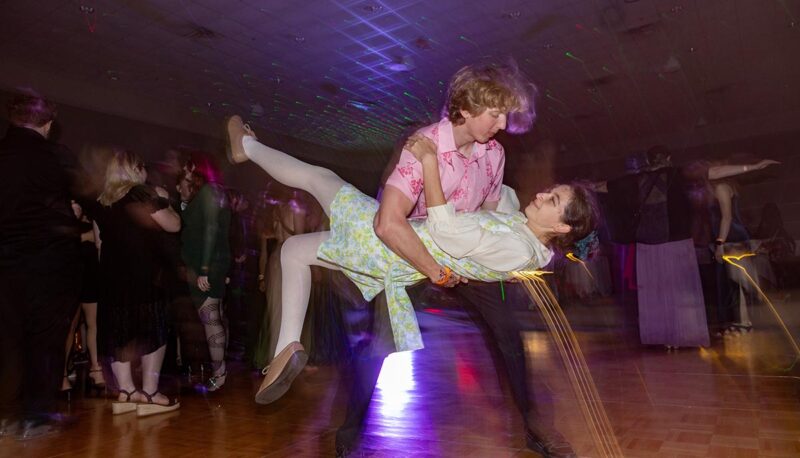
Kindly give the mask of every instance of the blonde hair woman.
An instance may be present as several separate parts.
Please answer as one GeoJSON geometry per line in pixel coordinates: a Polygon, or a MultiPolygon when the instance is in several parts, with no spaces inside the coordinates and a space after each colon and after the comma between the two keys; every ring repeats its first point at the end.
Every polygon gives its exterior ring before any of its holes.
{"type": "Polygon", "coordinates": [[[118,401],[111,404],[113,413],[118,414],[135,411],[141,416],[171,411],[179,407],[177,400],[168,398],[158,391],[159,375],[165,352],[167,331],[166,320],[166,295],[157,280],[167,264],[160,237],[163,232],[176,232],[180,230],[180,218],[168,204],[166,191],[145,185],[147,174],[144,162],[136,155],[127,151],[114,151],[106,169],[104,188],[98,199],[99,204],[94,221],[99,232],[98,247],[100,251],[101,281],[98,311],[98,340],[104,355],[112,360],[111,367],[119,389],[118,401]],[[137,390],[131,371],[131,362],[141,358],[142,370],[142,390],[137,390]]]}

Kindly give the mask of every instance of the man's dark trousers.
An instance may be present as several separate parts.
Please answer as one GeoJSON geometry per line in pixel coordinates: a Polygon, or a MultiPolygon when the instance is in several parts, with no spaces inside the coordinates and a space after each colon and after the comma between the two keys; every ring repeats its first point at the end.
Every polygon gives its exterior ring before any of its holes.
{"type": "MultiPolygon", "coordinates": [[[[526,382],[527,373],[525,353],[521,338],[519,322],[513,311],[514,307],[505,300],[499,283],[471,282],[456,287],[449,291],[454,294],[476,324],[486,329],[487,346],[495,347],[499,353],[505,367],[514,400],[526,423],[534,407],[529,400],[528,386],[526,382]]],[[[357,344],[353,353],[350,369],[353,377],[345,420],[338,430],[336,438],[337,447],[350,448],[358,440],[365,421],[370,401],[376,385],[384,359],[393,349],[391,330],[388,321],[388,315],[385,295],[382,293],[374,299],[375,312],[370,337],[357,344]]],[[[409,288],[409,293],[413,298],[418,288],[426,288],[426,284],[422,283],[409,288]]],[[[506,293],[515,288],[520,288],[520,284],[505,284],[506,293]]],[[[509,293],[509,297],[521,298],[523,295],[509,293]]]]}

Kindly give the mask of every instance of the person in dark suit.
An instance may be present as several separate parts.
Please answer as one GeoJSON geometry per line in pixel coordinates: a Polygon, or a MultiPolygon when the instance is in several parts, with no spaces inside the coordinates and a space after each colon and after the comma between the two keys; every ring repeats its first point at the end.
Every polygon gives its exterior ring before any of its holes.
{"type": "Polygon", "coordinates": [[[77,307],[82,274],[82,267],[79,248],[81,227],[71,208],[72,167],[74,163],[68,150],[48,139],[56,114],[56,105],[30,90],[13,96],[8,107],[10,125],[0,145],[0,321],[4,327],[0,337],[0,436],[16,434],[18,439],[25,440],[57,431],[55,396],[61,384],[64,365],[64,342],[77,307]]]}

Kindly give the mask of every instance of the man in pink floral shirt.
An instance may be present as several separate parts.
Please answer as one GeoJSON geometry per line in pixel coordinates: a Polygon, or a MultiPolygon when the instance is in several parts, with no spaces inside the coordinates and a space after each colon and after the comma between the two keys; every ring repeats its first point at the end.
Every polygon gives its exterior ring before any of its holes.
{"type": "MultiPolygon", "coordinates": [[[[447,117],[438,122],[417,131],[432,139],[438,146],[438,155],[443,187],[447,200],[452,203],[458,212],[472,212],[481,209],[485,202],[495,203],[499,202],[505,159],[503,146],[493,139],[485,143],[469,142],[466,155],[460,152],[456,144],[455,135],[465,128],[466,124],[455,126],[447,117]]],[[[422,192],[423,184],[421,165],[410,152],[403,150],[397,165],[387,181],[384,193],[399,191],[414,204],[408,218],[427,217],[425,197],[422,192]]],[[[506,114],[498,113],[497,120],[490,129],[503,130],[506,124],[506,114]]],[[[494,204],[482,208],[494,208],[494,204]]]]}
{"type": "MultiPolygon", "coordinates": [[[[479,81],[490,84],[474,75],[470,75],[474,80],[458,81],[458,76],[463,72],[475,72],[473,68],[467,67],[454,77],[454,82],[463,84],[451,89],[451,104],[460,104],[455,106],[448,106],[448,116],[437,123],[421,129],[420,133],[432,139],[437,144],[443,190],[448,201],[454,204],[456,211],[476,211],[482,209],[494,210],[499,202],[505,160],[503,147],[493,138],[497,132],[506,129],[509,107],[475,107],[466,105],[467,92],[479,81]],[[459,98],[454,101],[453,93],[459,98]]],[[[375,233],[393,251],[408,261],[434,282],[444,277],[445,270],[430,255],[409,224],[407,218],[425,217],[427,213],[424,194],[421,165],[410,152],[404,150],[393,173],[389,176],[381,198],[381,204],[375,219],[375,233]]],[[[492,103],[499,105],[516,103],[516,95],[509,89],[504,95],[506,100],[499,97],[492,103]]],[[[445,286],[453,286],[459,282],[458,276],[452,274],[445,286]]]]}
{"type": "MultiPolygon", "coordinates": [[[[493,138],[496,133],[507,128],[512,132],[525,132],[533,122],[533,86],[512,67],[482,67],[465,67],[455,74],[450,83],[444,119],[418,131],[436,143],[442,187],[447,201],[455,206],[456,211],[470,212],[496,209],[499,202],[505,161],[503,147],[493,138]]],[[[550,427],[549,421],[541,421],[535,407],[530,405],[526,378],[527,370],[519,325],[508,304],[503,301],[499,284],[473,281],[452,290],[471,315],[486,325],[503,357],[513,396],[523,417],[528,447],[546,456],[575,456],[569,444],[550,427]]],[[[461,282],[461,278],[438,264],[427,250],[408,222],[408,218],[421,218],[427,215],[421,164],[410,152],[404,150],[382,193],[374,224],[376,235],[393,251],[406,260],[438,286],[452,287],[461,282]]],[[[352,367],[355,371],[346,417],[336,436],[336,456],[347,456],[358,439],[384,358],[392,349],[376,349],[390,338],[385,335],[388,327],[374,320],[370,338],[355,347],[352,367]]],[[[375,300],[377,316],[385,315],[385,297],[382,293],[375,300]]]]}

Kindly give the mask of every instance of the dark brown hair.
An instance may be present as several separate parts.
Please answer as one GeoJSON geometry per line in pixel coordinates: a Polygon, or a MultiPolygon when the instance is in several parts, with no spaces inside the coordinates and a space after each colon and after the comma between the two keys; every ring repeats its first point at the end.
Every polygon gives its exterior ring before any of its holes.
{"type": "Polygon", "coordinates": [[[569,203],[565,208],[561,221],[571,227],[569,232],[553,238],[552,243],[561,251],[569,251],[574,247],[575,243],[589,235],[592,231],[596,229],[600,221],[600,215],[599,208],[595,194],[586,183],[580,182],[573,182],[568,184],[573,192],[572,198],[569,203]]]}
{"type": "Polygon", "coordinates": [[[11,98],[8,104],[9,121],[13,124],[19,126],[28,126],[41,127],[55,119],[57,113],[55,104],[34,91],[30,89],[22,89],[15,93],[11,98]]]}

